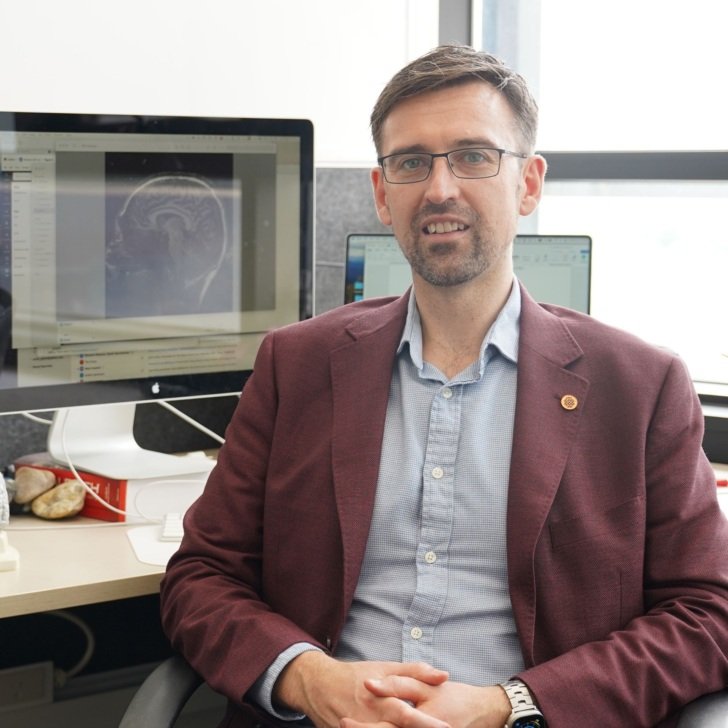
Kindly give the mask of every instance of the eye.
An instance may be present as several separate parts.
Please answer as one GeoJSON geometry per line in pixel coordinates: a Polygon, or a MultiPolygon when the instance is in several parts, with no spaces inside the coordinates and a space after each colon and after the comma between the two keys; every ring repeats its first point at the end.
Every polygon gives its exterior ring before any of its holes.
{"type": "Polygon", "coordinates": [[[474,167],[492,164],[493,160],[493,154],[490,150],[482,149],[467,149],[456,152],[455,159],[456,163],[474,167]]]}
{"type": "Polygon", "coordinates": [[[408,172],[413,172],[419,170],[425,163],[424,157],[417,155],[400,155],[395,161],[395,168],[401,171],[408,172]]]}

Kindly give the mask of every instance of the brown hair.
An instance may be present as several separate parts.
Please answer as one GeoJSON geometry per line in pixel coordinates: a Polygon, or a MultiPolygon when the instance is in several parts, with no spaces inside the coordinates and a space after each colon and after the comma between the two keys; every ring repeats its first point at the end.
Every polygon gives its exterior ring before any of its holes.
{"type": "Polygon", "coordinates": [[[381,136],[383,123],[395,105],[404,99],[426,92],[479,80],[489,83],[501,92],[509,104],[514,114],[518,128],[528,146],[528,151],[532,151],[535,144],[538,118],[538,108],[523,78],[494,56],[463,45],[442,45],[413,61],[396,73],[382,91],[373,109],[370,120],[371,131],[377,154],[381,153],[381,136]]]}

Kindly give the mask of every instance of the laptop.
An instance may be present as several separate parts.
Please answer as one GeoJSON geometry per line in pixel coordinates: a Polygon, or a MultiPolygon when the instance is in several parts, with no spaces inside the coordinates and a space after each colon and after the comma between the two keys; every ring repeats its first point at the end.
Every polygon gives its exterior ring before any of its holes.
{"type": "Polygon", "coordinates": [[[590,235],[518,235],[514,242],[513,256],[514,272],[534,299],[540,302],[556,304],[585,313],[590,313],[592,242],[590,235]]]}
{"type": "MultiPolygon", "coordinates": [[[[590,312],[592,241],[589,235],[530,235],[517,235],[514,242],[513,259],[515,273],[537,301],[561,305],[586,313],[590,312]]],[[[399,247],[394,235],[385,233],[365,234],[356,233],[347,235],[345,273],[345,303],[378,296],[401,295],[412,282],[410,268],[399,247]]]]}
{"type": "Polygon", "coordinates": [[[345,278],[345,304],[367,298],[379,296],[401,295],[411,284],[412,280],[410,267],[399,247],[393,234],[348,234],[346,245],[345,278]]]}

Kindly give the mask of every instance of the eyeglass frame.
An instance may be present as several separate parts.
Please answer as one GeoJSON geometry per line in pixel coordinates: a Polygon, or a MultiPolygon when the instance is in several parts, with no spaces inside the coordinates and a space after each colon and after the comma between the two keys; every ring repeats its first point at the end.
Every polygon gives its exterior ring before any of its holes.
{"type": "Polygon", "coordinates": [[[434,160],[439,157],[446,159],[451,173],[458,179],[489,179],[498,176],[501,166],[502,159],[504,155],[512,156],[521,159],[529,159],[530,154],[511,151],[503,148],[489,147],[480,146],[482,147],[470,147],[460,148],[440,153],[418,152],[399,152],[377,158],[377,161],[382,170],[385,181],[391,184],[414,184],[427,180],[431,174],[434,164],[434,160]],[[495,173],[485,176],[467,177],[463,177],[457,174],[454,170],[449,156],[458,152],[475,151],[478,150],[485,150],[498,152],[498,167],[495,173]],[[408,154],[425,156],[430,158],[430,163],[426,175],[420,179],[396,182],[388,180],[384,163],[385,161],[393,157],[402,156],[408,154]]]}

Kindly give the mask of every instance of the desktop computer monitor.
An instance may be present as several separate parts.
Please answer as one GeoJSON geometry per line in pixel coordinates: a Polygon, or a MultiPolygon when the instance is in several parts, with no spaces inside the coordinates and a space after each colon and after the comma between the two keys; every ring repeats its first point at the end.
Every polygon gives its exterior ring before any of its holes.
{"type": "MultiPolygon", "coordinates": [[[[586,313],[590,312],[590,294],[592,241],[588,235],[524,235],[515,237],[513,248],[514,271],[531,295],[538,301],[562,305],[586,313]]],[[[385,234],[351,234],[347,236],[344,303],[377,296],[401,295],[411,283],[410,268],[394,236],[385,234]]]]}
{"type": "Polygon", "coordinates": [[[84,469],[118,477],[140,477],[177,472],[192,467],[171,456],[137,449],[131,431],[136,402],[240,393],[265,331],[313,315],[313,128],[308,120],[209,118],[0,112],[0,413],[58,410],[49,438],[50,455],[84,469]]]}

